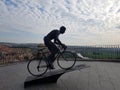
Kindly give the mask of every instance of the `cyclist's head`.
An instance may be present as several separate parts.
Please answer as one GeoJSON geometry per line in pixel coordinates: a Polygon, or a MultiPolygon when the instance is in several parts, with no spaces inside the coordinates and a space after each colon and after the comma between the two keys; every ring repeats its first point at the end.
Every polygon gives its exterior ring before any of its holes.
{"type": "Polygon", "coordinates": [[[61,26],[60,29],[60,33],[63,33],[61,34],[65,33],[66,27],[65,26],[61,26]]]}

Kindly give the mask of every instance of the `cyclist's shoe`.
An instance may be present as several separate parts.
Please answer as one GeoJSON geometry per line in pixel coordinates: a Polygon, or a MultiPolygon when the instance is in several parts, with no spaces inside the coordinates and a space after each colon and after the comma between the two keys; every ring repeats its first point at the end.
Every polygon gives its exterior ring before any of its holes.
{"type": "Polygon", "coordinates": [[[48,67],[50,69],[55,69],[53,64],[49,64],[48,67]]]}

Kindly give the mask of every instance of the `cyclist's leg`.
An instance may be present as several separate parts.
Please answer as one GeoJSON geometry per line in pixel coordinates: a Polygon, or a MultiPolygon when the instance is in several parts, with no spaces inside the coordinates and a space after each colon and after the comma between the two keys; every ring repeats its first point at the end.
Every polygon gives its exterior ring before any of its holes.
{"type": "Polygon", "coordinates": [[[56,54],[59,50],[53,42],[51,45],[51,50],[50,48],[51,55],[48,57],[50,57],[50,61],[52,64],[55,60],[55,56],[56,54]]]}
{"type": "Polygon", "coordinates": [[[51,53],[48,58],[47,60],[49,64],[49,62],[52,63],[53,63],[55,59],[55,55],[59,50],[54,43],[53,43],[49,40],[45,38],[44,37],[44,42],[46,46],[49,50],[51,53]]]}
{"type": "MultiPolygon", "coordinates": [[[[51,41],[49,41],[49,40],[44,38],[44,43],[45,45],[49,50],[51,53],[51,41]]],[[[48,66],[50,63],[49,64],[50,60],[50,54],[47,59],[47,61],[46,59],[48,66]]]]}
{"type": "Polygon", "coordinates": [[[48,45],[48,49],[49,49],[51,53],[48,58],[48,60],[50,64],[51,69],[53,69],[54,68],[53,63],[55,60],[55,55],[58,51],[59,50],[54,43],[51,42],[49,46],[48,45]]]}

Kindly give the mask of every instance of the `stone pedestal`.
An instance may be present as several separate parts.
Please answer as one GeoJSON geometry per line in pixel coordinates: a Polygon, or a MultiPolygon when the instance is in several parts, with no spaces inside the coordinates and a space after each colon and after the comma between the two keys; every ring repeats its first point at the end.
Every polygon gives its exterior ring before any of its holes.
{"type": "Polygon", "coordinates": [[[26,88],[28,86],[38,84],[52,83],[56,83],[58,79],[62,74],[76,70],[81,70],[81,69],[89,67],[90,66],[87,66],[83,64],[81,65],[74,66],[73,68],[72,68],[68,70],[58,69],[60,70],[53,70],[48,72],[42,76],[38,77],[33,76],[27,77],[24,83],[24,87],[26,88]]]}

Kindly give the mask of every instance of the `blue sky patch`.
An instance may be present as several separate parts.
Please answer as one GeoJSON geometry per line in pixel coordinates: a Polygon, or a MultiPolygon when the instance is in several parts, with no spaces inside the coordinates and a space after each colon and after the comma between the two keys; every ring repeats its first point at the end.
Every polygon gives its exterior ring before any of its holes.
{"type": "Polygon", "coordinates": [[[17,7],[18,5],[14,2],[11,0],[1,0],[8,6],[12,6],[17,7]]]}

